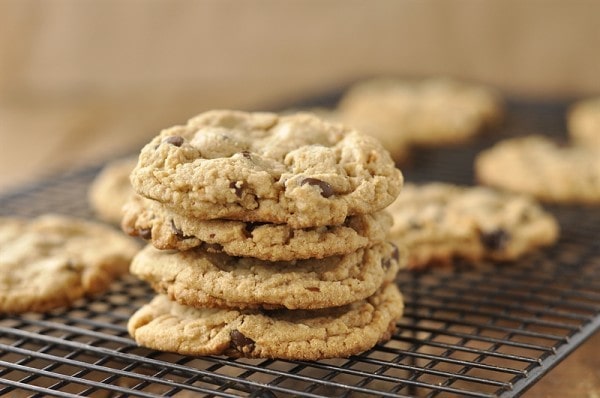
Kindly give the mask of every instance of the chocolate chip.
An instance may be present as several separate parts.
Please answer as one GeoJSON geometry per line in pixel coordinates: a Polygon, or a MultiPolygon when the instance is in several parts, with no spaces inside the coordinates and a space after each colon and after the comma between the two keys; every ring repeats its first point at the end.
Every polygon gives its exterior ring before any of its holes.
{"type": "Polygon", "coordinates": [[[321,180],[314,178],[306,178],[301,182],[300,186],[307,184],[319,187],[321,190],[321,194],[324,198],[328,198],[332,196],[334,193],[333,189],[330,184],[321,180]]]}
{"type": "Polygon", "coordinates": [[[179,240],[183,240],[191,238],[191,236],[189,236],[185,235],[181,229],[177,228],[173,220],[172,219],[170,225],[176,236],[179,240]]]}
{"type": "Polygon", "coordinates": [[[530,211],[524,211],[521,213],[520,220],[522,222],[528,222],[532,220],[532,215],[530,211]]]}
{"type": "Polygon", "coordinates": [[[219,253],[223,251],[223,247],[221,244],[215,243],[210,243],[204,242],[203,247],[206,251],[215,253],[219,253]]]}
{"type": "Polygon", "coordinates": [[[247,337],[237,330],[235,329],[230,332],[231,343],[230,341],[230,347],[242,353],[248,353],[253,351],[255,342],[251,339],[247,337]]]}
{"type": "Polygon", "coordinates": [[[283,243],[284,245],[288,245],[293,237],[293,231],[290,229],[286,229],[285,231],[286,235],[283,239],[283,243]]]}
{"type": "Polygon", "coordinates": [[[152,238],[152,232],[151,228],[146,228],[138,231],[138,235],[144,239],[149,240],[152,238]]]}
{"type": "Polygon", "coordinates": [[[480,239],[484,246],[490,250],[500,250],[504,248],[509,240],[511,236],[505,230],[501,229],[497,229],[489,232],[480,232],[480,239]]]}
{"type": "Polygon", "coordinates": [[[316,287],[307,287],[306,289],[313,292],[320,292],[320,288],[316,287]]]}
{"type": "Polygon", "coordinates": [[[422,224],[418,221],[414,219],[410,219],[409,222],[409,228],[412,230],[420,229],[422,226],[422,224]]]}
{"type": "Polygon", "coordinates": [[[242,151],[241,153],[244,158],[251,159],[251,153],[248,151],[242,151]]]}
{"type": "Polygon", "coordinates": [[[245,230],[250,233],[254,231],[253,230],[260,226],[264,225],[267,223],[259,222],[247,222],[245,226],[245,230]]]}
{"type": "Polygon", "coordinates": [[[235,194],[238,198],[241,198],[243,193],[243,190],[245,187],[246,186],[244,182],[231,182],[229,185],[230,188],[234,190],[235,194]]]}
{"type": "Polygon", "coordinates": [[[247,238],[252,238],[252,233],[254,230],[255,229],[260,226],[265,224],[267,223],[255,222],[249,222],[245,224],[244,229],[245,234],[247,238]]]}
{"type": "Polygon", "coordinates": [[[396,245],[389,241],[390,245],[394,248],[392,248],[391,256],[386,258],[382,260],[381,265],[384,271],[388,271],[392,265],[392,261],[398,262],[399,260],[399,251],[396,245]]]}
{"type": "Polygon", "coordinates": [[[384,271],[388,271],[390,269],[391,265],[391,259],[389,258],[385,258],[387,259],[383,259],[381,263],[381,266],[384,271]]]}
{"type": "Polygon", "coordinates": [[[180,136],[169,136],[162,141],[165,143],[166,143],[179,147],[183,144],[184,140],[184,138],[180,136]]]}
{"type": "Polygon", "coordinates": [[[399,258],[400,256],[398,247],[393,243],[392,242],[388,242],[393,246],[392,253],[392,257],[397,263],[399,260],[399,258]]]}
{"type": "Polygon", "coordinates": [[[70,259],[68,259],[65,265],[65,268],[69,271],[75,272],[77,271],[77,267],[76,267],[74,262],[70,259]]]}

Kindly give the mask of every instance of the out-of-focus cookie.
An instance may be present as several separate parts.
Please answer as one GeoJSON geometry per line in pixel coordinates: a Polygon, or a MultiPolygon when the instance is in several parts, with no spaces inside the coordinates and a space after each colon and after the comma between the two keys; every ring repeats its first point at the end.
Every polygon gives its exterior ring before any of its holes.
{"type": "Polygon", "coordinates": [[[150,283],[157,292],[165,294],[184,305],[199,307],[217,307],[313,309],[344,305],[370,296],[383,284],[393,281],[403,261],[398,250],[393,244],[385,243],[342,256],[282,262],[263,261],[247,257],[233,257],[220,253],[212,253],[199,249],[177,252],[157,250],[150,244],[133,259],[131,273],[150,283]]]}
{"type": "Polygon", "coordinates": [[[83,296],[100,293],[106,289],[115,278],[127,272],[131,259],[139,249],[138,242],[105,225],[59,215],[46,215],[35,219],[7,218],[0,218],[0,313],[20,313],[28,311],[42,312],[58,307],[67,306],[83,296]]]}
{"type": "Polygon", "coordinates": [[[408,154],[410,146],[436,146],[463,142],[476,134],[485,127],[499,121],[503,114],[503,106],[499,95],[489,88],[446,78],[430,78],[418,80],[406,80],[390,78],[378,78],[355,83],[341,99],[338,106],[340,120],[379,139],[398,161],[408,154]]]}
{"type": "Polygon", "coordinates": [[[228,219],[256,222],[285,223],[296,229],[317,226],[342,224],[349,215],[373,213],[389,205],[399,194],[403,180],[388,152],[373,138],[338,124],[328,123],[310,114],[279,116],[273,113],[251,113],[224,110],[206,112],[188,121],[187,125],[173,127],[163,131],[142,149],[137,167],[133,171],[131,179],[134,189],[143,196],[157,201],[182,214],[201,219],[228,219]]]}
{"type": "Polygon", "coordinates": [[[134,192],[129,179],[130,174],[137,164],[137,156],[113,161],[107,164],[100,172],[93,181],[88,192],[88,198],[90,205],[99,219],[115,225],[119,225],[122,217],[122,210],[123,206],[134,192]]]}
{"type": "Polygon", "coordinates": [[[286,224],[256,223],[228,220],[201,220],[184,216],[169,209],[157,202],[134,195],[125,208],[122,229],[132,236],[140,236],[148,240],[157,248],[164,249],[186,250],[200,246],[209,251],[226,253],[232,256],[252,257],[263,260],[276,261],[286,261],[313,258],[321,258],[334,255],[347,254],[385,240],[392,223],[391,215],[383,211],[372,214],[350,216],[340,225],[295,229],[286,224]]]}
{"type": "Polygon", "coordinates": [[[502,192],[484,187],[470,187],[441,183],[429,183],[421,185],[406,184],[401,195],[388,209],[395,220],[389,238],[397,244],[405,246],[408,254],[408,268],[418,268],[432,264],[450,264],[454,258],[462,258],[475,261],[487,259],[498,260],[513,260],[542,246],[553,244],[559,236],[559,226],[553,216],[546,212],[532,199],[523,195],[502,192]]]}
{"type": "Polygon", "coordinates": [[[572,105],[568,112],[567,120],[569,133],[575,144],[582,146],[590,146],[600,148],[600,97],[578,101],[572,105]]]}
{"type": "Polygon", "coordinates": [[[294,360],[318,360],[327,358],[344,357],[363,352],[390,338],[403,311],[403,299],[395,284],[389,284],[371,297],[344,306],[317,310],[277,310],[199,309],[185,306],[171,301],[164,295],[157,296],[148,304],[139,309],[128,321],[128,331],[138,344],[154,349],[188,355],[225,355],[235,357],[268,358],[278,358],[294,360]]]}
{"type": "Polygon", "coordinates": [[[526,193],[547,202],[568,203],[600,203],[600,150],[591,147],[571,146],[560,146],[547,137],[538,135],[503,140],[490,148],[481,152],[475,160],[475,171],[477,180],[484,184],[516,192],[526,193]]]}

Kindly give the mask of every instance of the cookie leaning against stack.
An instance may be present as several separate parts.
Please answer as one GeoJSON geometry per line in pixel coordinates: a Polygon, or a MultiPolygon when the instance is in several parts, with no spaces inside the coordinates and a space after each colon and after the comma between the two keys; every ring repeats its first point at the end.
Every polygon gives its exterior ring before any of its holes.
{"type": "Polygon", "coordinates": [[[129,320],[128,331],[141,346],[191,355],[225,355],[313,360],[357,354],[390,337],[403,308],[402,296],[393,281],[406,255],[384,239],[391,225],[391,217],[383,211],[399,194],[403,180],[391,157],[376,140],[344,126],[325,122],[311,114],[278,115],[271,113],[250,113],[234,111],[210,111],[193,118],[185,125],[166,129],[145,146],[131,175],[132,186],[138,195],[126,205],[122,226],[127,233],[143,237],[151,243],[135,257],[131,272],[151,284],[158,294],[154,300],[137,311],[129,320]]]}

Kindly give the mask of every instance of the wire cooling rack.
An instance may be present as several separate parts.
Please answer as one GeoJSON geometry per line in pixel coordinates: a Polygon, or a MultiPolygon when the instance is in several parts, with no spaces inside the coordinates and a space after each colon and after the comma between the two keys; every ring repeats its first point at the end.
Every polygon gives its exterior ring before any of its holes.
{"type": "MultiPolygon", "coordinates": [[[[470,265],[458,263],[455,267],[400,274],[398,283],[405,296],[406,310],[397,332],[389,342],[350,358],[313,362],[278,360],[247,360],[213,356],[197,358],[159,352],[139,347],[128,336],[125,326],[130,315],[154,295],[149,287],[129,275],[115,284],[108,293],[91,299],[80,300],[71,308],[47,313],[0,317],[0,396],[37,396],[152,397],[156,396],[257,397],[353,397],[357,396],[500,397],[518,396],[538,380],[600,327],[600,208],[555,206],[549,208],[557,216],[562,228],[562,238],[556,246],[528,256],[515,263],[470,265]]],[[[537,103],[511,102],[508,106],[508,120],[503,127],[465,146],[418,152],[412,162],[402,169],[408,181],[446,181],[467,184],[473,184],[472,162],[476,153],[500,138],[531,133],[563,136],[565,103],[537,103]]],[[[94,167],[42,181],[0,198],[0,215],[35,216],[49,211],[92,218],[86,199],[86,190],[100,167],[94,167]]]]}

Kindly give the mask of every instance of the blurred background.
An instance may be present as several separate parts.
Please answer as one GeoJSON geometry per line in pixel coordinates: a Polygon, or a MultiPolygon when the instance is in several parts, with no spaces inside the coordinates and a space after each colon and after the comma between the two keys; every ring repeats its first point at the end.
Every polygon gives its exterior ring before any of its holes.
{"type": "Polygon", "coordinates": [[[0,0],[0,167],[0,192],[50,172],[130,152],[164,127],[183,122],[195,113],[214,108],[233,108],[249,110],[273,110],[293,102],[330,92],[362,77],[384,74],[399,76],[428,76],[441,74],[488,84],[510,95],[538,98],[579,97],[600,93],[600,2],[591,0],[438,0],[405,1],[389,0],[219,0],[190,1],[184,0],[0,0]]]}
{"type": "MultiPolygon", "coordinates": [[[[404,77],[444,75],[486,84],[509,96],[535,99],[578,99],[600,94],[600,1],[588,0],[303,0],[202,0],[0,0],[0,194],[57,172],[133,152],[163,128],[179,123],[202,111],[215,108],[232,108],[248,110],[277,110],[301,100],[336,91],[361,78],[383,74],[404,77]]],[[[599,358],[591,350],[579,350],[530,392],[530,396],[600,396],[599,358]]]]}

